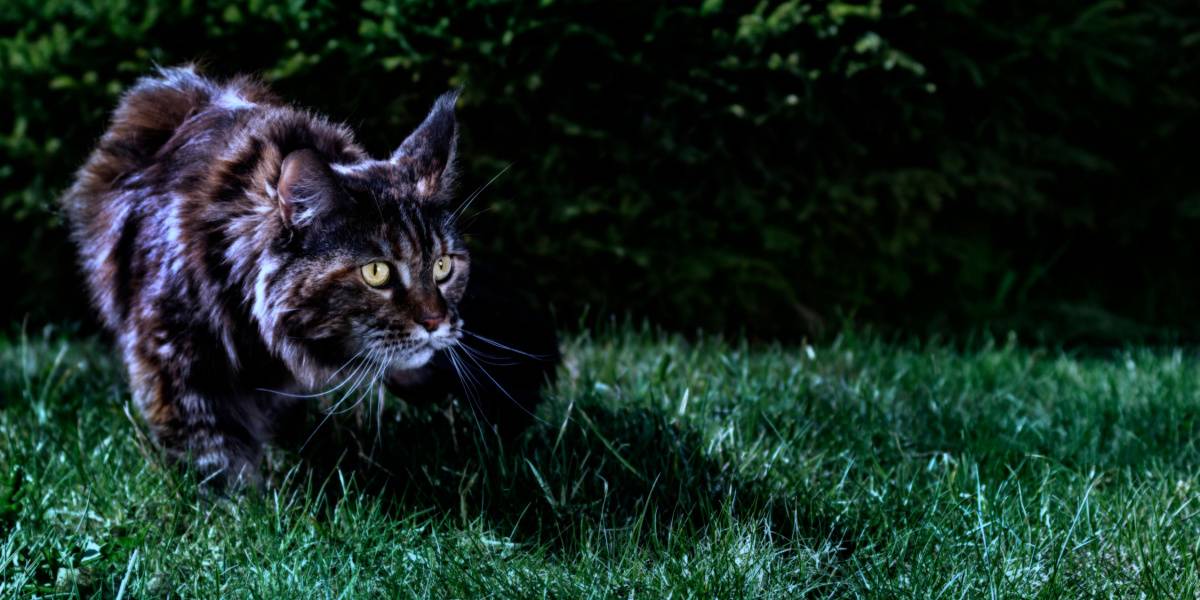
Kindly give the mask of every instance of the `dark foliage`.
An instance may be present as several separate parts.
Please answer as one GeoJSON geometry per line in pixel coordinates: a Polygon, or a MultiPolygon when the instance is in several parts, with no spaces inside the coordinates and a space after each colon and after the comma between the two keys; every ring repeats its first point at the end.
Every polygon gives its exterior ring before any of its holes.
{"type": "Polygon", "coordinates": [[[1190,0],[1141,2],[720,2],[382,2],[68,2],[14,0],[0,5],[0,249],[16,282],[0,301],[3,316],[61,320],[88,314],[52,202],[93,144],[121,90],[153,66],[201,59],[212,73],[259,72],[283,95],[351,124],[373,153],[388,153],[440,92],[460,85],[466,193],[513,163],[475,202],[474,243],[482,254],[505,257],[533,279],[563,317],[629,312],[679,328],[746,330],[759,335],[800,335],[837,325],[843,316],[921,331],[984,326],[1013,327],[1062,339],[1139,337],[1165,331],[1200,332],[1200,277],[1194,276],[1200,193],[1194,174],[1200,105],[1200,12],[1190,0]]]}

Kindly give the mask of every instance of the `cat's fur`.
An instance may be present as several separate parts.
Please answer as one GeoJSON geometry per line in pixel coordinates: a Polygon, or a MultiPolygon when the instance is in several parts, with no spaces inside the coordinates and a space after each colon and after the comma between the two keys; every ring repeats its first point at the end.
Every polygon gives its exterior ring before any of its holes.
{"type": "Polygon", "coordinates": [[[246,77],[218,83],[187,68],[175,68],[142,80],[124,95],[108,129],[63,200],[92,297],[105,326],[114,334],[125,362],[135,402],[159,444],[173,457],[189,461],[214,486],[255,482],[262,443],[271,438],[278,413],[294,401],[289,397],[330,388],[350,374],[360,380],[404,379],[403,372],[427,365],[435,351],[454,345],[462,335],[458,305],[467,285],[469,258],[450,211],[457,133],[453,93],[439,98],[423,123],[386,160],[373,160],[354,141],[349,129],[284,104],[262,85],[246,77]],[[381,290],[366,285],[359,267],[377,259],[392,264],[392,280],[381,290]],[[439,284],[430,273],[434,260],[451,255],[454,268],[448,280],[439,284]]]}

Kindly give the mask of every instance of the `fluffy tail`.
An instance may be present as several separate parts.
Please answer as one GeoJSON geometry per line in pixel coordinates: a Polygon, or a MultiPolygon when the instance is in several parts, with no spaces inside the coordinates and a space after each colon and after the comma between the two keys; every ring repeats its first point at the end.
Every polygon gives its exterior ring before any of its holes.
{"type": "Polygon", "coordinates": [[[125,93],[113,114],[110,125],[86,163],[77,174],[75,184],[64,196],[62,202],[68,218],[77,227],[93,221],[103,209],[103,198],[125,178],[154,164],[159,152],[188,118],[220,99],[223,93],[231,91],[246,101],[273,104],[278,101],[267,89],[248,77],[238,77],[222,85],[200,75],[191,64],[172,68],[159,68],[156,76],[144,77],[125,93]]]}
{"type": "Polygon", "coordinates": [[[149,166],[159,149],[171,138],[177,128],[192,114],[207,105],[219,90],[212,83],[199,75],[189,66],[173,68],[160,68],[156,77],[144,77],[125,93],[113,115],[109,128],[80,174],[80,183],[108,188],[121,177],[149,166]]]}

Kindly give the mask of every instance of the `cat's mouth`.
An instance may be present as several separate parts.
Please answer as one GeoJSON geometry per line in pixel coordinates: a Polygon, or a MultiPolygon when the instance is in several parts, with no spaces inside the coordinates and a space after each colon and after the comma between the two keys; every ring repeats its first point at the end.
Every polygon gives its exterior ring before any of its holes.
{"type": "Polygon", "coordinates": [[[429,363],[436,352],[456,345],[463,334],[459,328],[442,327],[431,332],[421,328],[413,329],[403,341],[394,343],[378,353],[389,370],[407,370],[418,369],[429,363]]]}

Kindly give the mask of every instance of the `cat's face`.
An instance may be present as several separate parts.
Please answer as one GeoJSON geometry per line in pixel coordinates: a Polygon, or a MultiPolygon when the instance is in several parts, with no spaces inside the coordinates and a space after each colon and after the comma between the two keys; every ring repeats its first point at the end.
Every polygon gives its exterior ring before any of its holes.
{"type": "Polygon", "coordinates": [[[462,320],[457,309],[469,276],[469,254],[445,209],[404,203],[376,207],[373,199],[359,195],[349,183],[346,210],[336,217],[328,216],[305,231],[296,245],[296,263],[288,269],[298,309],[284,317],[289,336],[307,338],[313,355],[327,363],[344,362],[356,356],[391,369],[414,369],[430,361],[434,352],[451,345],[461,337],[462,320]]]}
{"type": "Polygon", "coordinates": [[[329,164],[311,150],[292,151],[282,162],[276,191],[287,227],[279,243],[280,263],[277,279],[281,298],[279,319],[287,336],[305,350],[305,356],[329,370],[359,362],[380,373],[419,368],[429,362],[435,352],[455,344],[463,334],[458,308],[466,287],[470,264],[468,253],[451,214],[449,199],[454,149],[453,99],[441,99],[424,123],[389,160],[368,160],[352,164],[329,164]]]}

